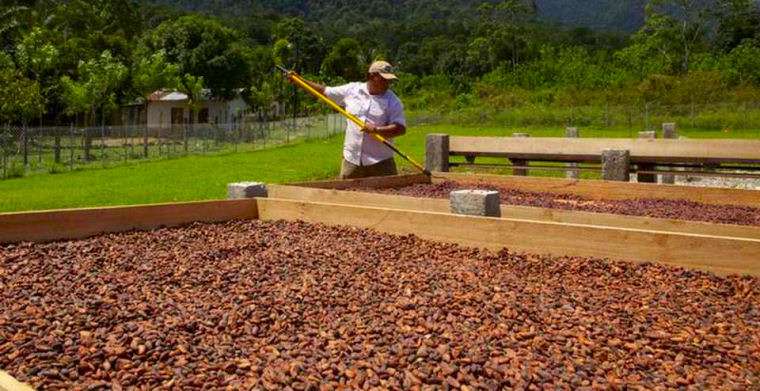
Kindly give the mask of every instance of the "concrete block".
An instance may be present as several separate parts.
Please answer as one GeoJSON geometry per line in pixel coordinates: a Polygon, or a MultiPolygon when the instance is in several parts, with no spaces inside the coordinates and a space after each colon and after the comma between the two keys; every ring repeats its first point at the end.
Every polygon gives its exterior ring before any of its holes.
{"type": "Polygon", "coordinates": [[[426,137],[426,148],[425,167],[428,171],[449,172],[449,135],[445,134],[428,134],[426,137]]]}
{"type": "MultiPolygon", "coordinates": [[[[513,168],[513,175],[520,176],[528,176],[528,169],[524,168],[513,168]]],[[[529,164],[528,161],[519,159],[511,159],[510,162],[513,166],[526,166],[529,164]]],[[[527,133],[513,133],[511,137],[522,138],[526,138],[531,136],[527,133]]]]}
{"type": "MultiPolygon", "coordinates": [[[[637,181],[643,183],[657,183],[657,174],[643,174],[637,173],[637,181]]],[[[638,133],[638,139],[656,139],[656,131],[643,131],[638,133]]],[[[655,164],[640,163],[636,165],[638,171],[650,171],[655,168],[655,164]]]]}
{"type": "Polygon", "coordinates": [[[237,183],[231,183],[227,185],[228,193],[228,199],[241,199],[259,197],[267,197],[268,194],[266,184],[259,182],[239,182],[237,183]]]}
{"type": "Polygon", "coordinates": [[[627,150],[604,150],[602,153],[602,175],[604,180],[617,181],[630,181],[630,152],[627,150]]]}
{"type": "MultiPolygon", "coordinates": [[[[677,124],[675,123],[663,123],[662,126],[663,134],[663,138],[668,139],[678,139],[677,124]]],[[[675,184],[675,179],[674,174],[662,174],[661,179],[662,183],[667,184],[675,184]]]]}
{"type": "MultiPolygon", "coordinates": [[[[565,137],[570,138],[579,138],[579,132],[578,128],[574,127],[567,127],[565,130],[565,137]]],[[[567,170],[566,173],[566,179],[579,179],[579,171],[575,170],[567,170]]],[[[579,164],[575,163],[568,163],[565,165],[569,168],[577,168],[579,164]]]]}
{"type": "Polygon", "coordinates": [[[455,214],[494,217],[501,217],[500,206],[500,196],[498,191],[480,190],[458,190],[450,193],[450,202],[451,212],[455,214]]]}
{"type": "Polygon", "coordinates": [[[678,139],[677,124],[675,123],[663,123],[662,126],[663,134],[663,138],[668,139],[678,139]]]}

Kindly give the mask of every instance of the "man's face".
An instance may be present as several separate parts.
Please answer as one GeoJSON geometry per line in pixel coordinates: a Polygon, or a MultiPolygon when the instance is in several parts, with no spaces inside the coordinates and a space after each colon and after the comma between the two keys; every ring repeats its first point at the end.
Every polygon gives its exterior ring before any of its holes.
{"type": "Polygon", "coordinates": [[[390,85],[390,81],[383,78],[380,74],[374,73],[369,73],[368,76],[368,81],[370,93],[376,94],[383,93],[388,90],[390,85]]]}

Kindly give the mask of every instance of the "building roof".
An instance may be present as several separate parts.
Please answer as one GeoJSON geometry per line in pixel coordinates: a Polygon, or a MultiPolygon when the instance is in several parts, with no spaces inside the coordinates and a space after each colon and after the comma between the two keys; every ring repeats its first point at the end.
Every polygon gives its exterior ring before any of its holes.
{"type": "MultiPolygon", "coordinates": [[[[168,101],[176,102],[177,101],[185,101],[188,99],[188,95],[182,92],[170,90],[166,90],[162,89],[154,92],[149,96],[148,100],[149,102],[168,101]]],[[[201,96],[202,100],[223,100],[212,97],[210,89],[203,89],[201,96]]],[[[238,95],[242,93],[242,89],[235,90],[238,95]]]]}

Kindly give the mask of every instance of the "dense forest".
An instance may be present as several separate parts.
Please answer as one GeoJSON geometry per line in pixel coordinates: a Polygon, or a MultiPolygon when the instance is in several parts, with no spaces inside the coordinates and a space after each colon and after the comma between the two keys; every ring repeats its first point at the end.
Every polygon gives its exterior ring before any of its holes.
{"type": "MultiPolygon", "coordinates": [[[[397,66],[402,80],[394,87],[412,109],[446,110],[483,105],[502,109],[530,102],[560,106],[655,102],[674,105],[713,102],[760,102],[760,6],[756,0],[683,0],[573,1],[543,0],[467,1],[375,0],[365,2],[272,0],[268,1],[190,0],[5,0],[0,12],[0,122],[25,123],[37,120],[49,123],[96,122],[124,104],[144,101],[154,91],[163,87],[183,91],[193,100],[199,100],[204,89],[221,98],[242,91],[253,108],[268,107],[272,102],[289,100],[290,93],[273,69],[275,62],[294,68],[313,78],[333,83],[361,79],[369,61],[386,58],[397,66]]],[[[315,105],[301,105],[298,110],[315,110],[315,105]]]]}

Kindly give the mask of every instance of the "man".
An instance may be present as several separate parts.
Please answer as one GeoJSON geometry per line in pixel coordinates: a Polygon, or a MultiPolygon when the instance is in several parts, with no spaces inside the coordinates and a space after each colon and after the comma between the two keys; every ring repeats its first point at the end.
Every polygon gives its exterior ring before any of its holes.
{"type": "Polygon", "coordinates": [[[391,82],[397,80],[390,63],[383,61],[375,61],[369,68],[366,82],[357,82],[335,87],[326,87],[317,83],[305,81],[313,88],[328,97],[366,123],[362,129],[352,122],[347,122],[340,178],[345,179],[392,175],[397,174],[393,153],[387,146],[373,138],[371,134],[377,134],[391,142],[393,138],[405,134],[406,128],[403,106],[398,97],[389,89],[391,82]]]}

